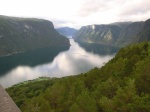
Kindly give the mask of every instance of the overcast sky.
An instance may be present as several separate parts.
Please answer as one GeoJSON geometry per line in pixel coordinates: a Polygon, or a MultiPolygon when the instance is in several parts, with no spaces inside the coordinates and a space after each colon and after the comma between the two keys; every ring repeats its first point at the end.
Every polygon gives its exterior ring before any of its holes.
{"type": "Polygon", "coordinates": [[[83,26],[93,24],[106,24],[119,21],[143,21],[150,18],[150,0],[0,0],[0,15],[14,16],[21,17],[26,17],[43,18],[52,21],[54,24],[55,28],[64,26],[68,26],[76,28],[80,28],[80,26],[83,26]]]}

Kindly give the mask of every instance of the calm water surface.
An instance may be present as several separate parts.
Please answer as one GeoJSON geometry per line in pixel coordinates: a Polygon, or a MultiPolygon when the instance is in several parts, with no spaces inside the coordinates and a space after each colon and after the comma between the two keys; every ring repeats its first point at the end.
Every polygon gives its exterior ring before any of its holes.
{"type": "Polygon", "coordinates": [[[77,43],[73,41],[75,40],[70,39],[71,44],[70,48],[59,48],[43,49],[35,51],[31,51],[26,53],[16,55],[2,58],[0,58],[0,68],[1,66],[0,73],[0,84],[5,87],[8,87],[20,82],[28,80],[31,80],[42,76],[53,77],[61,77],[73,75],[86,72],[95,67],[100,67],[102,66],[112,58],[114,57],[115,53],[113,53],[117,50],[109,50],[113,48],[112,47],[109,49],[101,46],[92,47],[95,45],[90,46],[86,45],[80,45],[77,43]],[[104,53],[102,52],[105,51],[104,53]]]}

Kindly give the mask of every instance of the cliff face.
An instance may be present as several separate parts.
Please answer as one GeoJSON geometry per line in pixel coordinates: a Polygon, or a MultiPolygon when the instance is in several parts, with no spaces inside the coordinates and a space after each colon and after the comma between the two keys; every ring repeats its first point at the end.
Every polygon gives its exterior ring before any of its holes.
{"type": "Polygon", "coordinates": [[[22,52],[35,49],[47,47],[62,46],[68,46],[70,45],[69,40],[65,37],[61,35],[55,30],[52,22],[46,20],[30,18],[31,19],[25,18],[16,18],[12,17],[0,16],[0,56],[7,55],[16,54],[14,53],[22,52]]]}
{"type": "Polygon", "coordinates": [[[135,43],[139,42],[137,43],[145,41],[150,41],[150,19],[149,19],[145,21],[143,26],[141,30],[138,34],[136,38],[134,39],[134,43],[135,43]]]}
{"type": "Polygon", "coordinates": [[[134,22],[130,24],[123,28],[121,26],[122,29],[119,35],[119,37],[117,41],[116,40],[116,44],[122,44],[127,45],[133,42],[134,38],[136,38],[137,34],[141,31],[143,26],[143,22],[134,22]]]}
{"type": "Polygon", "coordinates": [[[72,37],[76,40],[74,41],[80,42],[96,43],[94,42],[98,43],[111,44],[113,43],[117,40],[119,35],[120,29],[118,26],[114,25],[88,25],[90,26],[86,26],[82,27],[77,33],[74,33],[76,34],[72,37]]]}
{"type": "Polygon", "coordinates": [[[81,29],[74,34],[73,37],[77,42],[94,43],[99,43],[112,45],[121,46],[125,46],[130,44],[134,42],[138,42],[149,41],[150,39],[150,19],[144,22],[128,22],[122,23],[124,22],[118,23],[120,22],[106,25],[92,25],[81,27],[81,29]]]}

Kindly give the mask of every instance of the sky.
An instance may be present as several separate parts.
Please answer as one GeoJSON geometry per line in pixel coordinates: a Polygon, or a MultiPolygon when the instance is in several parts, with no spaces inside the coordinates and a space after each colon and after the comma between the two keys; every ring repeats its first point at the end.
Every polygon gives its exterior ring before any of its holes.
{"type": "Polygon", "coordinates": [[[145,20],[150,18],[150,0],[0,0],[0,15],[12,16],[17,17],[21,17],[36,18],[45,19],[49,20],[53,22],[55,28],[57,28],[67,26],[79,29],[82,26],[90,25],[95,24],[107,24],[115,22],[134,21],[145,21],[145,20]]]}

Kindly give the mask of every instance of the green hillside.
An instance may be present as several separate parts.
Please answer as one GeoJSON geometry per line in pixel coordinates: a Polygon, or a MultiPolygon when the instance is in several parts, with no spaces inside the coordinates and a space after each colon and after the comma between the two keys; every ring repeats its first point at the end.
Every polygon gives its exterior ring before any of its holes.
{"type": "Polygon", "coordinates": [[[41,19],[29,18],[19,18],[3,16],[0,16],[0,56],[15,54],[29,50],[30,50],[47,47],[56,46],[68,46],[70,45],[69,40],[65,37],[61,35],[55,30],[52,22],[45,20],[41,19]]]}
{"type": "Polygon", "coordinates": [[[121,49],[117,55],[104,66],[101,68],[95,68],[86,73],[80,74],[76,76],[71,76],[58,79],[56,78],[51,79],[49,78],[40,78],[32,81],[24,82],[6,89],[10,95],[17,104],[22,111],[23,112],[83,112],[149,112],[150,108],[150,65],[150,43],[145,42],[145,43],[138,44],[126,47],[121,49]]]}

